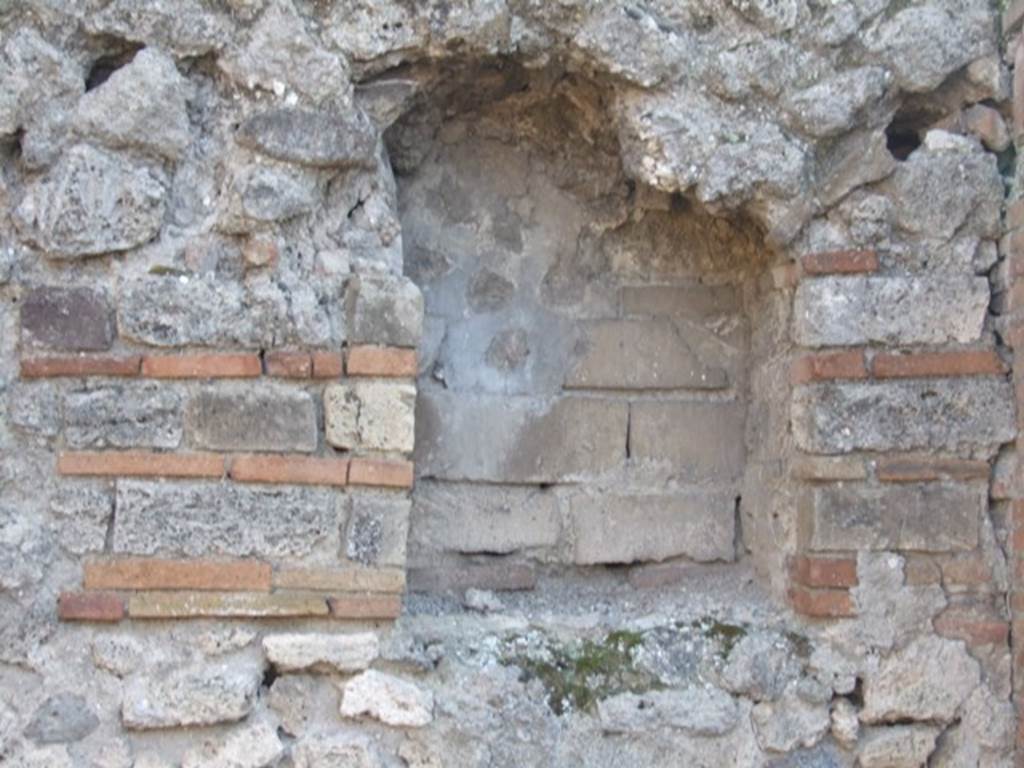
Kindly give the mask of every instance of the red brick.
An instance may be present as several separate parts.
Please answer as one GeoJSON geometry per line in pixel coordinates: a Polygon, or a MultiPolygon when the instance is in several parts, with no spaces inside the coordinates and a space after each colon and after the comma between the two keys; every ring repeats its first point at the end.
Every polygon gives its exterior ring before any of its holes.
{"type": "Polygon", "coordinates": [[[348,481],[350,485],[356,485],[401,488],[412,488],[414,479],[414,466],[412,462],[397,460],[376,460],[355,458],[350,461],[348,481]]]}
{"type": "Polygon", "coordinates": [[[79,452],[61,452],[58,458],[58,473],[64,475],[91,476],[193,477],[203,477],[218,478],[223,476],[225,461],[221,455],[209,453],[197,453],[181,454],[144,451],[83,451],[79,452]]]}
{"type": "Polygon", "coordinates": [[[237,456],[231,462],[230,477],[239,482],[281,484],[325,485],[342,487],[348,483],[349,460],[329,457],[324,458],[289,455],[265,455],[253,454],[237,456]]]}
{"type": "Polygon", "coordinates": [[[790,558],[790,576],[793,582],[808,587],[851,587],[858,584],[856,559],[849,557],[840,558],[816,557],[800,555],[790,558]]]}
{"type": "Polygon", "coordinates": [[[141,356],[55,356],[26,358],[20,361],[20,373],[22,378],[79,377],[93,376],[132,377],[140,375],[141,356]]]}
{"type": "Polygon", "coordinates": [[[125,608],[123,600],[118,595],[104,592],[64,592],[58,598],[58,616],[63,621],[108,622],[116,622],[122,620],[125,615],[125,608]]]}
{"type": "Polygon", "coordinates": [[[809,275],[842,274],[854,274],[869,273],[877,271],[879,267],[879,261],[876,252],[871,250],[841,250],[809,254],[802,258],[801,263],[803,273],[809,275]]]}
{"type": "Polygon", "coordinates": [[[974,480],[988,480],[991,469],[987,462],[979,460],[906,456],[883,456],[876,461],[876,475],[879,480],[885,482],[922,482],[935,481],[947,478],[962,482],[974,480]]]}
{"type": "Polygon", "coordinates": [[[248,378],[257,377],[262,374],[262,367],[258,354],[192,354],[157,356],[144,356],[142,363],[142,376],[152,378],[248,378]]]}
{"type": "Polygon", "coordinates": [[[85,563],[83,584],[86,589],[129,590],[168,590],[271,591],[271,568],[269,564],[253,560],[225,561],[195,560],[176,560],[137,558],[116,559],[85,563]]]}
{"type": "Polygon", "coordinates": [[[997,354],[991,350],[969,350],[967,351],[901,354],[880,354],[875,356],[872,363],[872,373],[877,378],[944,377],[953,377],[983,375],[1000,375],[1005,373],[1005,367],[997,354]]]}
{"type": "Polygon", "coordinates": [[[346,371],[349,376],[366,376],[415,378],[417,371],[417,358],[415,349],[386,347],[367,345],[353,346],[348,351],[346,371]]]}
{"type": "Polygon", "coordinates": [[[274,351],[266,354],[264,359],[266,367],[266,373],[271,376],[289,378],[311,378],[313,370],[311,354],[303,352],[274,351]]]}
{"type": "Polygon", "coordinates": [[[345,595],[328,598],[328,603],[332,617],[340,619],[395,619],[400,615],[402,608],[402,600],[400,595],[366,594],[368,595],[345,595]]]}
{"type": "Polygon", "coordinates": [[[795,611],[803,615],[816,618],[834,618],[851,617],[855,615],[855,611],[852,599],[848,590],[832,589],[810,589],[797,586],[791,586],[789,592],[790,600],[795,611]]]}
{"type": "Polygon", "coordinates": [[[805,355],[795,360],[791,368],[791,382],[795,385],[817,381],[839,379],[865,379],[868,374],[863,351],[858,350],[832,353],[825,353],[805,355]]]}
{"type": "Polygon", "coordinates": [[[971,609],[953,608],[947,609],[934,620],[934,626],[937,633],[944,637],[963,640],[972,647],[994,644],[1006,645],[1009,639],[1010,625],[1007,621],[977,613],[971,609]]]}
{"type": "Polygon", "coordinates": [[[311,353],[312,363],[312,372],[313,378],[321,379],[336,378],[340,378],[343,373],[343,356],[339,353],[319,351],[311,353]]]}
{"type": "Polygon", "coordinates": [[[908,586],[919,586],[935,584],[941,584],[942,578],[941,569],[932,557],[924,554],[906,553],[905,558],[905,564],[904,568],[905,580],[908,586]]]}
{"type": "Polygon", "coordinates": [[[977,555],[967,557],[949,559],[941,563],[943,582],[948,586],[973,587],[986,586],[992,584],[992,574],[990,565],[981,557],[977,555]]]}

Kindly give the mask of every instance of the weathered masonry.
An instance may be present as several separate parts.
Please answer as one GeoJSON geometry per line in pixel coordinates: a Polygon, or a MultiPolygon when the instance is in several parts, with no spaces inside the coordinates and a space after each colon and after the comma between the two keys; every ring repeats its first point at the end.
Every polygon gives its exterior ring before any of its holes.
{"type": "Polygon", "coordinates": [[[1024,141],[1024,4],[968,0],[655,0],[630,4],[504,0],[410,3],[387,0],[91,0],[73,5],[35,1],[0,5],[0,765],[106,768],[435,768],[439,766],[1023,766],[1024,489],[1017,460],[1024,213],[1017,149],[1024,141]]]}

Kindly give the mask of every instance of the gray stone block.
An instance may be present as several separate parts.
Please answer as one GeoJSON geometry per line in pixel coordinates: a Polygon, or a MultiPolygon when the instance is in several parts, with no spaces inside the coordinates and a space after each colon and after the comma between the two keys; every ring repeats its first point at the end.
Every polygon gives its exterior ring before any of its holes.
{"type": "Polygon", "coordinates": [[[160,231],[166,203],[166,177],[159,169],[135,163],[124,157],[81,145],[70,149],[45,176],[32,184],[16,211],[15,220],[25,238],[55,258],[76,258],[128,250],[151,240],[160,231]]]}
{"type": "Polygon", "coordinates": [[[532,398],[467,395],[433,390],[421,391],[417,403],[416,426],[416,459],[421,476],[444,479],[518,483],[545,483],[584,478],[608,471],[624,460],[627,428],[627,404],[616,401],[579,397],[537,400],[532,398]]]}
{"type": "Polygon", "coordinates": [[[410,547],[426,552],[491,553],[505,554],[524,549],[554,547],[558,541],[560,526],[557,501],[555,493],[534,488],[519,486],[457,484],[423,481],[417,483],[414,496],[411,522],[410,547]]]}
{"type": "Polygon", "coordinates": [[[345,554],[349,559],[366,565],[381,566],[405,566],[411,502],[407,497],[390,494],[378,494],[360,493],[352,495],[346,529],[345,554]]]}
{"type": "Polygon", "coordinates": [[[357,166],[372,167],[375,161],[376,133],[373,125],[363,113],[355,108],[344,114],[310,109],[281,107],[258,113],[247,119],[236,132],[236,141],[240,144],[281,160],[319,167],[348,167],[357,166]]]}
{"type": "Polygon", "coordinates": [[[985,485],[910,484],[875,487],[853,484],[835,484],[815,487],[806,491],[801,503],[810,525],[810,548],[817,551],[838,550],[914,550],[936,552],[973,549],[977,546],[980,521],[987,504],[987,489],[985,485]]]}
{"type": "Polygon", "coordinates": [[[115,335],[113,312],[104,295],[88,288],[66,288],[45,286],[33,289],[27,293],[20,310],[21,340],[23,346],[79,351],[97,351],[110,349],[115,335]]]}
{"type": "Polygon", "coordinates": [[[683,284],[679,285],[658,285],[624,286],[621,291],[622,312],[628,316],[652,316],[683,317],[695,320],[703,320],[713,317],[738,313],[741,309],[737,289],[730,285],[683,284]]]}
{"type": "Polygon", "coordinates": [[[177,391],[165,384],[147,383],[118,385],[68,393],[64,402],[65,439],[70,448],[127,448],[134,447],[177,448],[182,439],[182,401],[177,391]]]}
{"type": "Polygon", "coordinates": [[[313,452],[317,447],[318,434],[316,408],[312,395],[302,390],[281,386],[249,384],[245,386],[235,385],[226,390],[223,386],[205,389],[192,398],[187,409],[187,422],[191,444],[197,447],[219,450],[274,451],[292,451],[313,452]]]}
{"type": "Polygon", "coordinates": [[[188,556],[254,556],[288,559],[320,554],[336,562],[340,544],[340,520],[344,515],[344,496],[323,488],[277,486],[262,487],[217,483],[169,483],[123,480],[117,483],[113,548],[115,552],[144,555],[159,554],[180,554],[188,556]]]}
{"type": "Polygon", "coordinates": [[[351,279],[347,284],[344,297],[347,313],[348,340],[352,342],[403,347],[416,347],[422,334],[423,318],[423,297],[418,287],[407,278],[387,275],[363,275],[351,279]]]}
{"type": "Polygon", "coordinates": [[[984,448],[993,454],[998,445],[1012,440],[1016,432],[1014,399],[1011,385],[1002,378],[963,378],[942,380],[875,383],[827,383],[797,388],[794,392],[791,411],[793,433],[798,446],[808,452],[830,454],[846,453],[856,450],[877,451],[927,449],[956,451],[965,448],[984,448]]]}
{"type": "Polygon", "coordinates": [[[923,277],[826,277],[803,280],[797,288],[794,307],[794,332],[797,343],[808,347],[841,346],[874,343],[894,345],[960,343],[975,341],[980,337],[989,302],[989,284],[985,277],[946,275],[923,277]]]}
{"type": "Polygon", "coordinates": [[[645,495],[578,495],[570,499],[570,512],[575,538],[574,560],[577,564],[624,563],[659,561],[678,556],[685,556],[698,561],[733,560],[735,556],[735,496],[729,493],[695,492],[690,493],[645,495]]]}
{"type": "Polygon", "coordinates": [[[50,697],[39,706],[25,730],[25,735],[33,741],[40,744],[61,743],[80,741],[94,731],[101,723],[83,696],[64,692],[50,697]]]}
{"type": "Polygon", "coordinates": [[[582,323],[582,356],[564,379],[566,388],[623,389],[721,389],[729,384],[724,357],[714,358],[701,355],[670,320],[607,320],[582,323]]]}
{"type": "Polygon", "coordinates": [[[630,455],[635,460],[668,463],[676,475],[692,479],[712,479],[729,480],[739,477],[743,470],[746,454],[744,433],[745,405],[739,402],[638,402],[630,405],[630,455]]]}
{"type": "Polygon", "coordinates": [[[252,710],[258,695],[260,680],[260,669],[254,666],[209,665],[190,669],[180,669],[168,674],[134,678],[125,688],[122,706],[122,722],[127,729],[140,730],[233,722],[241,720],[252,710]]]}

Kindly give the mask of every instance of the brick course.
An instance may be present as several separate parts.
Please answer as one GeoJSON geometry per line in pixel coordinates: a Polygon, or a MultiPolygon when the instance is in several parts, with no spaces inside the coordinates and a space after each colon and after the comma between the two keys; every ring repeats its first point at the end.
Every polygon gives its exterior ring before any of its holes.
{"type": "Polygon", "coordinates": [[[262,365],[257,354],[209,354],[194,354],[145,356],[142,361],[142,375],[151,378],[189,379],[194,378],[248,378],[257,377],[262,374],[262,365]]]}
{"type": "Polygon", "coordinates": [[[346,373],[350,376],[370,376],[415,378],[417,371],[417,358],[415,349],[382,347],[370,345],[357,345],[348,350],[346,366],[346,373]]]}
{"type": "Polygon", "coordinates": [[[348,480],[350,485],[357,485],[399,488],[412,488],[414,480],[414,466],[412,462],[397,460],[379,460],[355,458],[350,461],[348,480]]]}
{"type": "Polygon", "coordinates": [[[125,617],[125,607],[122,598],[115,594],[102,592],[65,592],[60,595],[58,601],[58,617],[64,621],[107,622],[117,622],[125,617]]]}
{"type": "Polygon", "coordinates": [[[140,374],[142,357],[137,355],[123,356],[86,356],[54,356],[22,358],[20,362],[20,374],[22,378],[86,377],[91,376],[120,377],[134,377],[140,374]]]}
{"type": "Polygon", "coordinates": [[[204,453],[181,454],[144,451],[82,451],[78,452],[63,452],[58,456],[57,471],[63,475],[96,476],[118,476],[198,478],[202,477],[217,478],[223,476],[225,467],[224,457],[216,454],[204,453]]]}
{"type": "Polygon", "coordinates": [[[86,563],[84,567],[83,587],[90,590],[174,590],[227,591],[271,591],[271,568],[269,564],[257,561],[168,560],[141,558],[121,558],[86,563]]]}
{"type": "Polygon", "coordinates": [[[901,354],[880,354],[875,356],[872,362],[872,373],[877,378],[947,377],[985,375],[1001,375],[1005,373],[1005,366],[994,350],[970,350],[967,351],[901,354]]]}
{"type": "Polygon", "coordinates": [[[860,350],[805,355],[794,361],[791,370],[791,382],[796,385],[817,381],[837,379],[860,379],[867,378],[868,372],[864,353],[860,350]]]}
{"type": "Polygon", "coordinates": [[[232,458],[229,474],[232,479],[240,482],[282,484],[306,484],[344,487],[348,481],[349,463],[348,459],[322,458],[287,455],[245,455],[232,458]]]}
{"type": "Polygon", "coordinates": [[[789,593],[790,600],[795,611],[806,616],[814,618],[836,618],[851,617],[855,615],[855,608],[850,594],[847,590],[833,589],[812,589],[799,586],[791,586],[789,593]]]}
{"type": "Polygon", "coordinates": [[[875,272],[879,267],[879,260],[875,251],[869,250],[838,250],[840,251],[822,252],[805,255],[801,260],[801,266],[804,274],[813,275],[839,274],[859,274],[875,272]]]}

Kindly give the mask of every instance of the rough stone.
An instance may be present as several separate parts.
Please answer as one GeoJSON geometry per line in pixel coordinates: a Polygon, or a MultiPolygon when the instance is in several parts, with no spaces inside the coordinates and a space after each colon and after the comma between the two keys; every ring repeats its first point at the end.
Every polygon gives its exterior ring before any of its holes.
{"type": "Polygon", "coordinates": [[[926,634],[880,662],[877,669],[869,672],[864,679],[864,705],[860,713],[861,721],[868,724],[922,720],[948,723],[955,717],[959,707],[980,682],[980,665],[969,655],[961,641],[953,641],[926,634]]]}
{"type": "Polygon", "coordinates": [[[813,488],[806,496],[813,531],[810,535],[810,546],[816,550],[898,549],[936,552],[973,549],[977,545],[980,520],[987,503],[987,487],[945,484],[909,484],[877,488],[839,484],[813,488]]]}
{"type": "Polygon", "coordinates": [[[1014,403],[1011,388],[1005,380],[985,377],[930,381],[912,380],[877,384],[856,382],[824,383],[795,389],[791,409],[792,427],[797,446],[808,452],[830,454],[848,453],[857,450],[881,451],[940,450],[955,452],[965,449],[983,449],[986,454],[994,454],[997,446],[1014,439],[1014,403]]]}
{"type": "Polygon", "coordinates": [[[864,768],[917,768],[928,763],[928,758],[934,750],[940,728],[919,725],[917,726],[898,726],[886,728],[870,728],[865,731],[863,740],[858,749],[858,762],[864,768]]]}
{"type": "Polygon", "coordinates": [[[64,486],[57,489],[50,500],[49,509],[57,521],[56,532],[57,539],[66,551],[78,555],[103,551],[108,527],[114,508],[113,490],[105,486],[91,487],[78,482],[71,486],[64,486]]]}
{"type": "Polygon", "coordinates": [[[635,461],[669,465],[674,473],[686,479],[731,481],[741,475],[746,457],[746,446],[744,432],[746,409],[739,401],[707,403],[682,402],[639,402],[630,404],[629,441],[630,455],[635,461]]]}
{"type": "Polygon", "coordinates": [[[988,279],[959,276],[933,277],[880,277],[846,276],[817,278],[802,281],[797,289],[794,308],[795,338],[799,345],[814,347],[878,343],[890,345],[969,343],[980,337],[989,302],[988,279]]]}
{"type": "Polygon", "coordinates": [[[101,86],[90,91],[79,102],[75,117],[76,132],[115,149],[128,148],[150,152],[175,161],[181,157],[189,143],[189,124],[186,106],[187,82],[179,73],[172,59],[157,49],[147,47],[137,53],[131,62],[115,71],[101,86]]]}
{"type": "Polygon", "coordinates": [[[391,495],[374,495],[359,493],[352,496],[345,542],[345,554],[350,560],[369,566],[404,566],[406,559],[406,545],[408,537],[411,500],[391,495]]]}
{"type": "Polygon", "coordinates": [[[430,552],[450,551],[468,554],[483,553],[503,553],[555,546],[559,538],[560,526],[557,499],[554,493],[520,486],[485,486],[419,481],[414,495],[411,517],[410,546],[430,552]]]}
{"type": "Polygon", "coordinates": [[[79,741],[85,738],[99,726],[100,722],[94,711],[89,706],[85,698],[79,695],[65,692],[50,697],[39,706],[25,730],[26,737],[39,744],[65,743],[79,741]]]}
{"type": "Polygon", "coordinates": [[[379,654],[379,644],[376,634],[367,632],[350,634],[292,634],[268,635],[263,638],[263,647],[269,661],[280,671],[289,672],[310,670],[315,671],[348,673],[364,670],[379,654]]]}
{"type": "Polygon", "coordinates": [[[267,722],[256,722],[230,733],[224,739],[210,739],[185,753],[181,768],[267,768],[275,764],[278,759],[285,751],[285,747],[279,738],[273,725],[267,722]]]}
{"type": "Polygon", "coordinates": [[[415,430],[414,425],[416,390],[415,385],[385,381],[370,381],[329,385],[324,392],[325,433],[327,442],[339,448],[381,451],[412,452],[414,445],[415,430]]]}
{"type": "Polygon", "coordinates": [[[58,390],[52,383],[46,382],[33,383],[29,382],[14,382],[6,392],[7,412],[10,425],[21,430],[43,436],[52,437],[57,435],[61,428],[61,398],[58,390]]]}
{"type": "Polygon", "coordinates": [[[843,698],[837,698],[831,707],[831,734],[838,744],[846,749],[852,748],[856,743],[859,736],[860,727],[856,709],[849,699],[843,698]]]}
{"type": "Polygon", "coordinates": [[[114,552],[144,555],[157,554],[260,556],[285,559],[338,550],[338,522],[334,494],[326,489],[277,487],[259,488],[235,485],[149,482],[124,480],[118,482],[113,546],[114,552]]]}
{"type": "Polygon", "coordinates": [[[319,736],[307,741],[301,742],[294,748],[292,757],[295,768],[328,768],[332,766],[344,766],[348,768],[379,768],[382,762],[377,750],[370,739],[365,736],[353,734],[319,736]]]}
{"type": "Polygon", "coordinates": [[[55,107],[59,113],[82,94],[84,86],[78,67],[70,57],[48,43],[35,29],[22,27],[12,31],[3,47],[0,70],[0,130],[0,136],[12,136],[20,129],[26,129],[30,132],[45,130],[46,115],[55,107]]]}
{"type": "Polygon", "coordinates": [[[350,280],[345,292],[348,338],[350,342],[414,348],[419,343],[423,325],[423,298],[419,289],[411,280],[390,276],[366,275],[350,280]]]}
{"type": "Polygon", "coordinates": [[[725,735],[735,728],[740,718],[740,712],[735,700],[721,690],[711,687],[692,686],[681,690],[653,690],[641,694],[623,693],[598,702],[598,713],[602,730],[607,733],[619,733],[642,734],[661,727],[676,728],[698,736],[713,737],[725,735]]]}
{"type": "Polygon", "coordinates": [[[23,346],[75,351],[98,351],[110,349],[115,333],[112,310],[105,296],[99,292],[86,288],[64,288],[53,286],[44,286],[29,291],[22,302],[20,314],[21,341],[23,346]]]}
{"type": "Polygon", "coordinates": [[[316,407],[310,393],[277,385],[250,385],[228,389],[221,387],[204,389],[189,401],[186,419],[190,440],[197,447],[219,450],[277,451],[291,451],[310,452],[316,450],[318,435],[316,407]]]}
{"type": "Polygon", "coordinates": [[[65,437],[70,448],[129,448],[133,447],[176,448],[181,442],[183,432],[181,399],[177,391],[166,386],[148,383],[106,386],[67,393],[64,400],[65,437]]]}
{"type": "Polygon", "coordinates": [[[759,631],[742,637],[733,648],[720,674],[721,684],[727,690],[736,694],[747,695],[755,700],[772,701],[779,698],[800,673],[799,662],[794,656],[792,647],[788,640],[781,635],[770,631],[759,631]]]}
{"type": "Polygon", "coordinates": [[[158,234],[163,220],[167,183],[163,172],[157,168],[138,164],[124,157],[83,145],[70,149],[51,170],[31,185],[15,211],[15,220],[25,238],[55,259],[71,259],[129,250],[145,243],[158,234]]]}
{"type": "Polygon", "coordinates": [[[345,684],[340,710],[342,716],[351,718],[366,715],[389,725],[404,727],[421,727],[431,722],[433,718],[434,697],[432,693],[408,681],[374,670],[368,670],[351,679],[345,684]]]}
{"type": "Polygon", "coordinates": [[[451,394],[431,390],[420,392],[417,401],[416,426],[417,465],[422,476],[447,479],[501,482],[554,482],[604,472],[619,464],[625,457],[627,410],[625,403],[573,397],[539,401],[524,397],[504,398],[451,394]]]}
{"type": "Polygon", "coordinates": [[[682,555],[698,561],[731,560],[735,559],[735,498],[731,493],[694,493],[689,494],[625,495],[620,494],[576,495],[570,499],[569,506],[575,541],[574,562],[584,565],[599,563],[627,563],[652,560],[659,561],[682,555]]]}
{"type": "Polygon", "coordinates": [[[260,674],[258,669],[227,665],[220,665],[177,670],[163,674],[132,678],[125,686],[122,708],[122,719],[125,727],[135,730],[142,730],[234,722],[245,718],[252,710],[259,690],[260,674]]]}
{"type": "Polygon", "coordinates": [[[571,389],[719,389],[728,386],[729,382],[724,360],[707,359],[699,354],[670,320],[614,320],[583,323],[581,343],[585,351],[566,377],[565,386],[571,389]]]}
{"type": "Polygon", "coordinates": [[[343,112],[314,110],[295,107],[278,107],[258,113],[244,121],[235,134],[236,142],[277,159],[317,167],[341,168],[358,166],[373,167],[377,138],[372,124],[363,113],[354,107],[343,112]]]}
{"type": "Polygon", "coordinates": [[[258,165],[243,169],[233,180],[227,218],[222,226],[229,231],[245,232],[257,225],[289,220],[312,210],[317,200],[316,178],[311,174],[269,165],[258,165]]]}
{"type": "Polygon", "coordinates": [[[801,697],[795,687],[790,687],[778,701],[756,703],[751,713],[751,718],[759,743],[764,749],[774,752],[788,752],[801,747],[806,748],[813,747],[825,735],[831,724],[827,702],[808,701],[801,697]]]}
{"type": "Polygon", "coordinates": [[[793,122],[800,131],[816,137],[825,137],[837,135],[849,129],[856,121],[859,111],[877,102],[886,90],[888,73],[880,67],[862,67],[856,69],[844,71],[829,79],[794,94],[787,100],[786,107],[793,122]]]}

